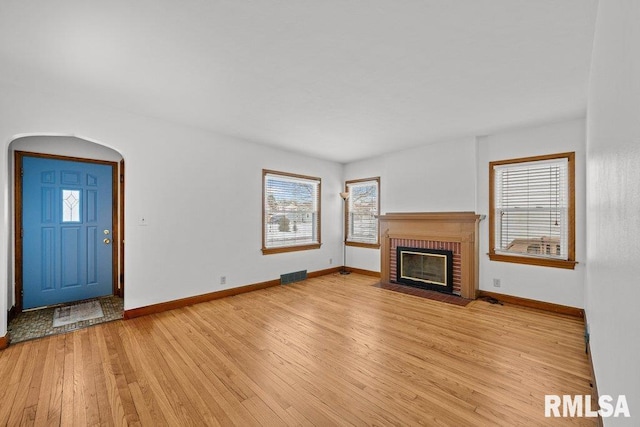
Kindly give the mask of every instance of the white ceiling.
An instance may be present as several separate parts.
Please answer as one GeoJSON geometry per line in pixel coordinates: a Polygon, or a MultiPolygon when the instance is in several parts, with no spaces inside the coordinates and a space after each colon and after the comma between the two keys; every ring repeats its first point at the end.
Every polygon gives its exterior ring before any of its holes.
{"type": "Polygon", "coordinates": [[[68,0],[0,0],[0,78],[11,83],[57,93],[69,93],[94,102],[344,163],[422,144],[584,115],[597,0],[112,0],[106,1],[68,0]]]}

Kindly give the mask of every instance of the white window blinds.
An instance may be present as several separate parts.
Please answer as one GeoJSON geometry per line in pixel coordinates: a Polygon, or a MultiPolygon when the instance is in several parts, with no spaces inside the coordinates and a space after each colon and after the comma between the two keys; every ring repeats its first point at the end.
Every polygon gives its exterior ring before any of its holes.
{"type": "Polygon", "coordinates": [[[568,162],[567,158],[521,163],[494,165],[494,186],[495,190],[494,207],[495,252],[500,253],[568,260],[568,162]]]}
{"type": "Polygon", "coordinates": [[[263,216],[263,249],[278,248],[319,244],[320,240],[320,178],[308,177],[268,171],[264,171],[263,177],[264,185],[263,216]]]}
{"type": "Polygon", "coordinates": [[[378,244],[378,221],[377,217],[379,208],[379,177],[374,179],[354,181],[347,181],[346,188],[349,195],[347,209],[346,228],[347,226],[347,242],[354,242],[368,244],[378,244]]]}

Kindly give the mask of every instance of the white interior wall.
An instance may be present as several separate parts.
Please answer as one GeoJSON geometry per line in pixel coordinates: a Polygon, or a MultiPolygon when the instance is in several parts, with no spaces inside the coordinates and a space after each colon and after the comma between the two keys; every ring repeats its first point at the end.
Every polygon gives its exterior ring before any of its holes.
{"type": "Polygon", "coordinates": [[[631,418],[608,418],[604,420],[606,426],[638,426],[640,417],[640,311],[637,306],[640,295],[640,245],[637,240],[640,235],[640,54],[640,3],[635,0],[608,0],[599,2],[590,82],[587,127],[587,169],[588,173],[587,194],[587,237],[586,314],[590,332],[592,357],[599,395],[611,395],[616,401],[619,395],[626,395],[631,418]]]}
{"type": "Polygon", "coordinates": [[[72,136],[60,135],[40,135],[36,136],[25,136],[12,141],[9,147],[11,157],[14,151],[22,151],[66,156],[109,161],[118,162],[123,159],[119,153],[112,149],[96,143],[72,136]]]}
{"type": "MultiPolygon", "coordinates": [[[[575,119],[561,122],[520,129],[477,138],[468,138],[428,145],[383,156],[352,163],[345,166],[345,180],[381,176],[381,212],[474,211],[479,214],[488,215],[488,166],[490,161],[570,151],[576,151],[576,256],[581,263],[573,270],[567,270],[490,261],[488,257],[488,218],[480,222],[480,289],[576,307],[584,307],[585,207],[585,172],[584,163],[585,141],[585,119],[575,119]],[[502,287],[493,288],[493,278],[500,278],[502,287]]],[[[380,251],[375,249],[348,247],[346,265],[367,270],[380,271],[380,251]]]]}
{"type": "MultiPolygon", "coordinates": [[[[380,176],[380,209],[382,214],[394,212],[475,211],[476,150],[474,138],[462,138],[457,140],[440,142],[348,164],[345,167],[345,179],[348,180],[380,176]]],[[[380,272],[380,253],[379,249],[347,247],[347,266],[380,272]]]]}
{"type": "Polygon", "coordinates": [[[505,132],[478,138],[477,212],[488,215],[489,211],[489,162],[493,161],[565,152],[575,152],[575,163],[576,259],[578,263],[573,270],[491,261],[487,255],[489,250],[488,239],[489,226],[488,219],[480,223],[480,289],[505,294],[580,308],[584,308],[585,248],[585,123],[583,118],[505,132]],[[493,287],[493,278],[500,279],[501,287],[493,287]]]}
{"type": "MultiPolygon", "coordinates": [[[[63,99],[2,83],[0,102],[0,140],[5,143],[0,152],[0,164],[8,165],[8,144],[19,136],[34,133],[82,136],[120,152],[127,161],[126,203],[125,310],[133,308],[279,278],[280,274],[304,269],[315,271],[333,267],[342,256],[341,231],[342,200],[338,195],[342,188],[342,165],[299,155],[200,130],[94,105],[71,98],[63,99]],[[322,248],[315,250],[269,255],[261,254],[262,168],[316,176],[322,178],[322,248]],[[149,224],[141,227],[137,220],[143,215],[149,224]],[[227,279],[226,285],[219,285],[219,278],[224,275],[227,279]]],[[[10,188],[7,170],[0,173],[2,223],[0,238],[0,289],[13,286],[9,276],[10,188]]],[[[0,292],[0,336],[6,336],[7,292],[0,292]]]]}

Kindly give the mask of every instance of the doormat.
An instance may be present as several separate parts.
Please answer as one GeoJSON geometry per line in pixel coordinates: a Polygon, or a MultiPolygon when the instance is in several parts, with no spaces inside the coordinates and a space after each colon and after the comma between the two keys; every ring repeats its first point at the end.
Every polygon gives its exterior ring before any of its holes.
{"type": "Polygon", "coordinates": [[[96,300],[86,302],[77,304],[71,306],[59,307],[55,309],[53,316],[53,328],[58,327],[82,321],[100,318],[104,316],[100,302],[96,300]]]}

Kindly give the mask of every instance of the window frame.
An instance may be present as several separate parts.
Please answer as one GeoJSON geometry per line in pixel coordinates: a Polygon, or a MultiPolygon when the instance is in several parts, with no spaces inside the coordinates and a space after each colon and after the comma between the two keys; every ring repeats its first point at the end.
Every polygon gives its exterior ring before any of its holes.
{"type": "Polygon", "coordinates": [[[493,161],[489,163],[489,260],[495,261],[569,269],[574,269],[577,263],[575,259],[575,152],[568,152],[554,154],[521,158],[493,161]],[[532,162],[567,159],[567,179],[568,183],[567,216],[568,220],[567,229],[567,260],[554,258],[549,258],[542,255],[534,256],[526,256],[519,254],[508,255],[501,253],[496,253],[495,247],[496,241],[496,223],[497,219],[495,213],[495,179],[494,166],[513,165],[532,162]]]}
{"type": "MultiPolygon", "coordinates": [[[[344,244],[347,246],[368,248],[372,248],[376,249],[380,248],[380,237],[379,222],[377,226],[376,241],[377,242],[373,243],[358,241],[349,241],[349,210],[351,198],[351,193],[345,202],[344,213],[344,244]]],[[[380,177],[373,177],[369,178],[350,180],[345,181],[345,192],[349,192],[349,185],[370,182],[376,182],[377,186],[377,205],[376,209],[377,211],[376,215],[380,215],[380,194],[381,190],[380,185],[380,177]]]]}
{"type": "Polygon", "coordinates": [[[280,253],[317,249],[321,247],[321,178],[273,170],[263,169],[262,176],[262,251],[263,255],[275,254],[280,253]],[[266,209],[266,205],[267,191],[266,187],[268,175],[272,175],[281,176],[287,179],[298,179],[308,181],[317,181],[317,231],[317,242],[295,245],[271,247],[267,247],[267,233],[266,218],[267,214],[266,209]]]}

